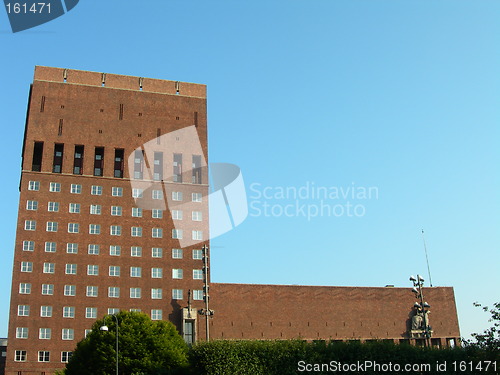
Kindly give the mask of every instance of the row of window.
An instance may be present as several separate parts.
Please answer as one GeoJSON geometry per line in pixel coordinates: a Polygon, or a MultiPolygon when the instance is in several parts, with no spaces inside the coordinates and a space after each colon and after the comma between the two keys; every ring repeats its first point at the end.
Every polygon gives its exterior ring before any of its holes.
{"type": "MultiPolygon", "coordinates": [[[[82,194],[82,184],[70,184],[70,194],[82,194]]],[[[144,189],[136,188],[132,188],[132,198],[144,198],[144,189]]],[[[33,191],[40,191],[40,181],[29,181],[28,186],[28,190],[33,191]]],[[[61,183],[54,182],[50,182],[49,187],[49,192],[61,192],[61,183]]],[[[91,195],[103,195],[103,186],[91,185],[91,195]]],[[[123,187],[112,187],[111,196],[118,197],[123,197],[123,187]]],[[[152,199],[159,200],[163,199],[163,190],[152,190],[152,199]]],[[[183,201],[183,192],[173,191],[171,198],[174,201],[183,201]]],[[[192,193],[191,198],[192,202],[202,202],[202,193],[192,193]]]]}
{"type": "MultiPolygon", "coordinates": [[[[70,203],[68,207],[68,213],[81,214],[81,204],[77,203],[70,203]]],[[[101,215],[102,211],[102,205],[92,204],[91,203],[89,213],[93,215],[101,215]]],[[[112,216],[122,216],[123,212],[122,206],[111,206],[110,212],[112,216]]],[[[60,205],[59,202],[48,202],[47,209],[50,212],[59,212],[60,205]]],[[[173,220],[183,220],[183,210],[171,210],[171,216],[173,220]]],[[[27,200],[26,209],[32,211],[38,210],[38,201],[32,200],[27,200]]],[[[143,217],[143,209],[138,207],[133,207],[131,211],[131,217],[143,217]]],[[[157,219],[163,219],[163,210],[159,209],[152,209],[151,212],[152,218],[157,219]]],[[[191,211],[191,219],[194,221],[202,221],[202,211],[191,211]]]]}
{"type": "MultiPolygon", "coordinates": [[[[99,255],[101,250],[101,246],[97,244],[89,244],[87,247],[88,254],[93,255],[99,255]]],[[[77,254],[79,250],[79,243],[66,243],[66,252],[72,254],[77,254]]],[[[35,249],[35,241],[27,240],[23,240],[23,251],[33,252],[35,249]]],[[[130,246],[130,255],[133,257],[142,257],[143,253],[142,247],[138,246],[130,246]]],[[[114,256],[120,256],[122,253],[122,248],[118,245],[109,245],[109,255],[114,256]]],[[[44,245],[45,252],[54,253],[57,251],[57,242],[45,242],[44,245]]],[[[163,258],[163,249],[158,247],[151,248],[151,258],[163,258]]],[[[183,259],[183,249],[172,249],[172,259],[183,259]]],[[[192,259],[197,260],[201,260],[203,257],[203,252],[199,249],[192,249],[192,259]]]]}
{"type": "MultiPolygon", "coordinates": [[[[59,222],[47,221],[46,224],[46,232],[58,232],[59,228],[59,222]]],[[[109,228],[110,235],[115,236],[122,236],[122,225],[111,225],[109,228]]],[[[89,224],[88,234],[97,235],[101,234],[101,224],[89,224]]],[[[35,231],[37,224],[36,220],[25,220],[24,229],[27,231],[35,231]]],[[[80,233],[80,223],[68,223],[67,232],[70,233],[80,233]]],[[[151,238],[163,238],[163,228],[151,228],[151,238]]],[[[131,237],[143,237],[143,228],[133,226],[131,229],[131,237]]],[[[172,239],[183,239],[183,229],[172,229],[172,239]]],[[[203,231],[193,230],[191,234],[193,240],[203,241],[203,231]]]]}
{"type": "MultiPolygon", "coordinates": [[[[27,351],[25,350],[16,350],[14,360],[17,362],[26,362],[27,360],[27,351]]],[[[50,362],[50,351],[38,351],[38,362],[50,362]]],[[[68,351],[62,351],[61,354],[61,362],[63,363],[67,363],[71,357],[72,356],[72,352],[68,351]]]]}
{"type": "MultiPolygon", "coordinates": [[[[33,272],[33,262],[27,261],[21,261],[21,272],[25,273],[29,273],[33,272]]],[[[43,273],[50,274],[55,274],[55,263],[44,262],[43,265],[43,273]]],[[[65,274],[70,275],[77,275],[77,264],[65,264],[65,274]]],[[[87,265],[87,275],[95,276],[99,275],[99,265],[87,265]]],[[[142,267],[131,266],[130,269],[130,277],[142,277],[142,267]]],[[[109,276],[119,277],[121,274],[121,266],[109,266],[109,276]]],[[[163,268],[155,268],[151,268],[151,278],[163,278],[163,268]]],[[[172,269],[172,279],[183,279],[183,269],[172,269]]],[[[200,269],[193,269],[193,280],[203,280],[203,271],[200,269]]],[[[26,295],[30,293],[22,293],[26,295]]],[[[23,283],[22,285],[27,283],[23,283]]]]}

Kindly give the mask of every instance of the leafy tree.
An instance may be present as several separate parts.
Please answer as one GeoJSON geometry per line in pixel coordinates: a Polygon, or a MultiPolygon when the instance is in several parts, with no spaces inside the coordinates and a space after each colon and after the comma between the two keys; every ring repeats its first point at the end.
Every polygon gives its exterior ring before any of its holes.
{"type": "MultiPolygon", "coordinates": [[[[119,374],[123,375],[138,374],[168,374],[188,365],[187,357],[188,347],[171,322],[163,321],[152,321],[145,313],[120,311],[117,315],[119,332],[119,347],[118,352],[119,374]]],[[[86,338],[79,342],[65,370],[65,375],[85,375],[89,374],[96,375],[115,374],[116,368],[116,321],[112,316],[108,316],[95,322],[86,338]],[[103,325],[108,326],[108,331],[100,330],[103,325]]]]}
{"type": "Polygon", "coordinates": [[[493,326],[487,329],[482,333],[473,333],[472,337],[477,341],[473,342],[469,340],[464,341],[467,346],[474,346],[486,351],[489,351],[499,353],[500,351],[500,302],[495,303],[491,309],[487,306],[483,306],[479,303],[475,302],[474,306],[483,308],[482,309],[486,312],[490,313],[492,317],[488,320],[493,323],[493,326]]]}

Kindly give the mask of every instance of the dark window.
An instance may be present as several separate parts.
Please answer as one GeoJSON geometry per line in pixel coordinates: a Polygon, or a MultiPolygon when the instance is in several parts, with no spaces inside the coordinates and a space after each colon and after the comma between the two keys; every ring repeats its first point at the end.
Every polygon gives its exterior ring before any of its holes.
{"type": "Polygon", "coordinates": [[[143,177],[143,171],[144,155],[142,150],[136,150],[134,154],[134,179],[142,179],[143,177]]]}
{"type": "Polygon", "coordinates": [[[102,147],[96,147],[95,149],[94,170],[94,176],[103,176],[103,172],[104,152],[104,148],[102,147]]]}
{"type": "Polygon", "coordinates": [[[82,145],[76,145],[75,147],[74,162],[73,174],[77,174],[79,175],[83,174],[83,166],[84,146],[82,145]]]}
{"type": "Polygon", "coordinates": [[[153,179],[157,181],[159,181],[163,180],[163,153],[161,152],[154,152],[154,170],[153,179]]]}
{"type": "Polygon", "coordinates": [[[202,177],[201,160],[201,156],[199,155],[193,155],[192,160],[192,183],[197,184],[201,184],[202,182],[202,177]]]}
{"type": "Polygon", "coordinates": [[[123,174],[124,156],[124,150],[122,149],[115,149],[114,170],[114,177],[119,178],[123,178],[123,174]]]}
{"type": "Polygon", "coordinates": [[[185,320],[184,323],[184,338],[185,342],[189,345],[192,345],[194,342],[194,321],[192,320],[185,320]]]}
{"type": "Polygon", "coordinates": [[[176,182],[182,182],[182,154],[174,154],[173,161],[173,181],[176,182]]]}
{"type": "Polygon", "coordinates": [[[42,161],[43,153],[43,142],[35,142],[34,147],[33,157],[32,164],[32,171],[35,171],[40,172],[41,170],[42,161]]]}
{"type": "Polygon", "coordinates": [[[54,150],[53,169],[53,173],[60,173],[62,172],[63,152],[64,148],[64,144],[55,144],[54,150]]]}

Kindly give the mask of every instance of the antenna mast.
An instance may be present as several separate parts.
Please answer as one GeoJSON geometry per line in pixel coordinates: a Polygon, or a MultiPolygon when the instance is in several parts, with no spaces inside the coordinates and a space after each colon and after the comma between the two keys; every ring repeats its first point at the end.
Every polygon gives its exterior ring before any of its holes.
{"type": "Polygon", "coordinates": [[[425,254],[426,258],[427,267],[429,276],[430,287],[434,286],[433,285],[432,282],[430,269],[428,256],[425,239],[424,236],[424,231],[422,228],[422,236],[424,247],[425,254]]]}

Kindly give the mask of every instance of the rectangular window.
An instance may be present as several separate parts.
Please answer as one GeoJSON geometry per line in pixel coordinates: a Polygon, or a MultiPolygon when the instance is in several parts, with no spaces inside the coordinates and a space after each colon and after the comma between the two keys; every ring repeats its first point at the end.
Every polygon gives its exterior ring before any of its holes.
{"type": "Polygon", "coordinates": [[[112,187],[112,196],[117,197],[122,197],[123,195],[123,188],[121,187],[112,187]]]}
{"type": "Polygon", "coordinates": [[[192,220],[195,221],[202,221],[202,212],[200,211],[192,211],[192,220]]]}
{"type": "Polygon", "coordinates": [[[134,246],[132,246],[131,249],[131,256],[134,257],[141,257],[142,255],[142,247],[134,246]]]}
{"type": "Polygon", "coordinates": [[[50,352],[48,351],[39,351],[38,354],[38,362],[50,362],[50,352]]]}
{"type": "Polygon", "coordinates": [[[172,258],[175,259],[182,259],[183,257],[183,250],[181,249],[172,249],[172,258]]]}
{"type": "Polygon", "coordinates": [[[24,229],[30,231],[35,231],[36,229],[36,221],[34,220],[25,220],[25,224],[24,229]]]}
{"type": "Polygon", "coordinates": [[[172,292],[172,298],[178,300],[182,300],[183,298],[183,290],[181,289],[173,289],[172,292]]]}
{"type": "Polygon", "coordinates": [[[80,175],[84,174],[83,173],[83,164],[84,150],[84,146],[82,145],[75,145],[74,161],[73,174],[80,175]]]}
{"type": "Polygon", "coordinates": [[[172,219],[175,220],[182,220],[183,216],[183,211],[181,210],[171,210],[172,219]]]}
{"type": "Polygon", "coordinates": [[[42,317],[52,317],[52,306],[41,306],[41,310],[40,315],[42,317]]]}
{"type": "Polygon", "coordinates": [[[91,205],[90,208],[90,214],[96,215],[100,215],[101,213],[102,208],[101,205],[91,205]]]}
{"type": "Polygon", "coordinates": [[[103,176],[104,148],[102,147],[97,147],[95,148],[94,167],[94,176],[103,176]]]}
{"type": "Polygon", "coordinates": [[[51,339],[51,328],[40,328],[39,331],[39,339],[51,339]]]}
{"type": "Polygon", "coordinates": [[[193,279],[198,280],[202,280],[203,278],[203,270],[199,269],[193,269],[193,279]]]}
{"type": "Polygon", "coordinates": [[[162,248],[154,247],[152,249],[152,257],[155,258],[162,258],[162,248]]]}
{"type": "Polygon", "coordinates": [[[160,190],[153,190],[152,193],[152,199],[155,200],[162,200],[163,198],[163,192],[160,190]]]}
{"type": "Polygon", "coordinates": [[[162,181],[163,179],[163,153],[161,152],[154,152],[154,164],[153,179],[156,181],[162,181]]]}
{"type": "Polygon", "coordinates": [[[152,309],[151,312],[151,320],[162,320],[162,310],[160,309],[152,309]]]}
{"type": "Polygon", "coordinates": [[[16,338],[19,339],[27,339],[28,337],[28,328],[26,327],[16,327],[16,338]]]}
{"type": "Polygon", "coordinates": [[[183,235],[183,231],[180,229],[172,229],[172,238],[175,239],[182,239],[183,235]]]}
{"type": "Polygon", "coordinates": [[[174,192],[176,191],[172,192],[172,200],[175,201],[181,201],[183,200],[183,196],[182,192],[174,192]]]}
{"type": "Polygon", "coordinates": [[[35,242],[33,241],[24,240],[23,243],[23,251],[34,251],[35,242]]]}
{"type": "Polygon", "coordinates": [[[50,212],[58,212],[59,210],[59,202],[48,202],[47,209],[50,212]]]}
{"type": "Polygon", "coordinates": [[[63,154],[64,148],[64,144],[55,144],[54,150],[53,167],[53,173],[61,173],[62,171],[63,154]]]}
{"type": "Polygon", "coordinates": [[[143,198],[143,189],[137,188],[133,188],[132,191],[132,197],[135,198],[143,198]]]}
{"type": "Polygon", "coordinates": [[[28,190],[33,191],[39,191],[40,186],[40,182],[38,181],[29,181],[28,186],[28,190]]]}
{"type": "Polygon", "coordinates": [[[122,207],[120,206],[111,206],[111,215],[114,216],[122,216],[122,207]]]}
{"type": "Polygon", "coordinates": [[[182,182],[182,154],[175,154],[174,152],[173,159],[173,181],[176,182],[182,182]]]}
{"type": "Polygon", "coordinates": [[[89,244],[88,247],[88,254],[93,255],[99,255],[100,249],[100,245],[94,244],[89,244]]]}
{"type": "Polygon", "coordinates": [[[120,256],[121,252],[121,246],[117,245],[110,245],[110,255],[115,256],[120,256]]]}
{"type": "Polygon", "coordinates": [[[54,274],[55,272],[55,263],[44,263],[43,266],[43,273],[54,274]]]}
{"type": "Polygon", "coordinates": [[[86,312],[85,317],[91,319],[96,319],[97,317],[97,308],[95,307],[86,307],[86,312]]]}
{"type": "Polygon", "coordinates": [[[203,290],[193,290],[193,300],[203,300],[203,290]]]}
{"type": "Polygon", "coordinates": [[[159,219],[163,218],[163,210],[159,209],[152,209],[152,218],[159,219]]]}
{"type": "Polygon", "coordinates": [[[200,184],[202,183],[202,179],[201,156],[199,155],[193,155],[192,158],[192,183],[195,184],[200,184]]]}
{"type": "Polygon", "coordinates": [[[142,179],[143,177],[143,173],[144,155],[142,150],[135,150],[134,155],[134,179],[142,179]]]}
{"type": "Polygon", "coordinates": [[[74,318],[75,316],[75,307],[71,306],[64,306],[63,309],[63,318],[74,318]]]}
{"type": "Polygon", "coordinates": [[[108,297],[111,298],[119,298],[120,296],[120,288],[118,287],[108,287],[108,297]]]}
{"type": "Polygon", "coordinates": [[[160,288],[152,288],[151,291],[151,298],[154,299],[162,299],[162,289],[160,288]]]}
{"type": "Polygon", "coordinates": [[[65,269],[65,273],[67,274],[71,274],[76,275],[77,271],[77,264],[66,264],[65,269]]]}
{"type": "Polygon", "coordinates": [[[70,193],[75,194],[81,194],[82,189],[82,185],[80,184],[71,184],[70,191],[70,193]]]}
{"type": "Polygon", "coordinates": [[[103,190],[102,186],[97,186],[93,185],[92,187],[91,185],[91,195],[100,195],[98,196],[102,195],[102,188],[103,190]]]}
{"type": "Polygon", "coordinates": [[[21,262],[21,272],[32,272],[33,268],[33,264],[32,262],[28,262],[25,261],[21,262]]]}
{"type": "Polygon", "coordinates": [[[192,255],[193,259],[198,260],[202,260],[203,258],[203,251],[198,249],[194,249],[193,251],[192,249],[192,255]]]}
{"type": "Polygon", "coordinates": [[[18,316],[29,316],[30,314],[30,306],[28,305],[18,305],[18,316]]]}
{"type": "Polygon", "coordinates": [[[79,233],[79,224],[77,223],[68,223],[68,233],[79,233]]]}
{"type": "Polygon", "coordinates": [[[100,231],[101,229],[99,224],[90,224],[89,227],[89,234],[96,234],[96,235],[100,234],[100,231]]]}
{"type": "Polygon", "coordinates": [[[199,240],[199,241],[203,240],[203,233],[202,231],[194,230],[192,232],[192,240],[199,240]]]}
{"type": "Polygon", "coordinates": [[[15,353],[15,361],[18,362],[25,362],[26,360],[27,354],[26,350],[16,350],[15,353]]]}
{"type": "Polygon", "coordinates": [[[163,236],[163,229],[161,228],[152,228],[152,238],[162,238],[163,236]]]}
{"type": "Polygon", "coordinates": [[[123,178],[124,157],[124,150],[122,149],[115,149],[114,168],[114,177],[117,178],[123,178]]]}
{"type": "Polygon", "coordinates": [[[63,328],[62,331],[62,340],[74,340],[74,330],[69,328],[63,328]]]}
{"type": "Polygon", "coordinates": [[[56,182],[50,182],[49,189],[50,192],[60,192],[61,190],[61,184],[56,182]]]}
{"type": "Polygon", "coordinates": [[[119,277],[120,275],[120,266],[109,266],[109,276],[114,276],[119,277]]]}
{"type": "Polygon", "coordinates": [[[202,202],[202,194],[200,193],[192,193],[192,202],[202,202]]]}
{"type": "Polygon", "coordinates": [[[89,297],[98,297],[98,287],[96,286],[87,286],[86,289],[86,296],[89,297]]]}
{"type": "Polygon", "coordinates": [[[32,210],[36,211],[38,208],[38,201],[28,200],[27,202],[26,209],[28,210],[32,210]]]}
{"type": "Polygon", "coordinates": [[[73,254],[77,254],[78,252],[78,244],[76,243],[67,243],[67,253],[73,254]]]}
{"type": "Polygon", "coordinates": [[[141,217],[143,216],[142,211],[143,213],[142,208],[134,207],[132,209],[132,217],[141,217]]]}
{"type": "Polygon", "coordinates": [[[75,213],[79,214],[81,210],[81,207],[79,203],[70,203],[69,206],[69,213],[75,213]]]}
{"type": "Polygon", "coordinates": [[[121,236],[121,230],[122,230],[121,226],[117,225],[113,225],[111,226],[110,227],[110,235],[119,236],[121,236]]]}
{"type": "Polygon", "coordinates": [[[152,268],[151,271],[151,277],[154,278],[162,278],[162,268],[152,268]]]}
{"type": "Polygon", "coordinates": [[[30,294],[31,292],[31,283],[20,283],[19,288],[19,294],[30,294]]]}
{"type": "Polygon", "coordinates": [[[73,353],[74,352],[66,351],[62,351],[61,354],[61,361],[62,363],[66,363],[69,362],[70,359],[73,353]]]}
{"type": "Polygon", "coordinates": [[[134,237],[142,237],[142,227],[131,227],[131,236],[134,237]]]}
{"type": "Polygon", "coordinates": [[[43,147],[44,143],[42,142],[35,142],[34,144],[34,148],[32,162],[32,171],[39,172],[41,171],[42,162],[43,154],[43,147]]]}
{"type": "Polygon", "coordinates": [[[183,277],[183,270],[181,269],[172,269],[172,278],[175,279],[182,279],[183,277]]]}
{"type": "Polygon", "coordinates": [[[64,288],[64,295],[67,296],[75,296],[76,294],[76,286],[74,285],[65,285],[64,288]]]}
{"type": "Polygon", "coordinates": [[[142,269],[141,267],[130,267],[130,277],[141,277],[142,269]]]}
{"type": "Polygon", "coordinates": [[[141,288],[130,288],[130,298],[141,298],[141,288]]]}
{"type": "Polygon", "coordinates": [[[117,314],[121,311],[120,310],[119,308],[108,308],[108,315],[112,315],[117,314]]]}
{"type": "Polygon", "coordinates": [[[97,265],[87,265],[87,275],[96,276],[98,276],[99,272],[99,266],[97,265]]]}
{"type": "Polygon", "coordinates": [[[53,295],[54,291],[54,285],[52,284],[42,284],[42,295],[53,295]]]}

